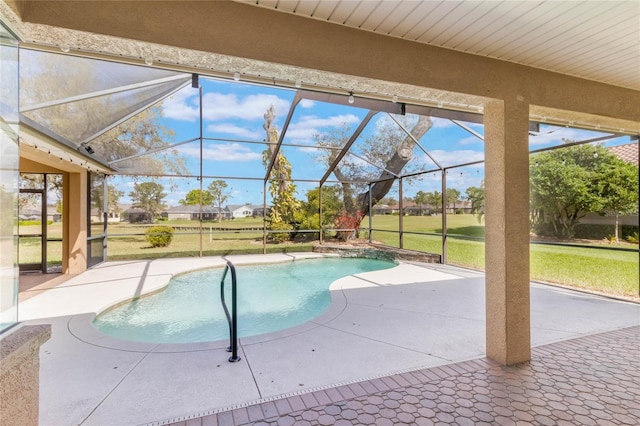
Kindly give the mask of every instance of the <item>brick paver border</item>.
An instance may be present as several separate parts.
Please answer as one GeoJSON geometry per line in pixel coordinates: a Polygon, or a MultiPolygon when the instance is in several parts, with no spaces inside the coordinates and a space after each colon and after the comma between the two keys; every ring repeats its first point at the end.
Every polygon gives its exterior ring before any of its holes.
{"type": "Polygon", "coordinates": [[[378,425],[455,423],[460,424],[515,424],[520,421],[530,424],[560,424],[564,422],[579,424],[640,424],[640,375],[640,325],[614,331],[581,337],[532,348],[532,361],[516,366],[505,367],[485,358],[471,360],[429,368],[414,370],[302,393],[284,395],[244,405],[153,423],[151,425],[204,426],[233,425],[325,425],[374,424],[378,425]]]}

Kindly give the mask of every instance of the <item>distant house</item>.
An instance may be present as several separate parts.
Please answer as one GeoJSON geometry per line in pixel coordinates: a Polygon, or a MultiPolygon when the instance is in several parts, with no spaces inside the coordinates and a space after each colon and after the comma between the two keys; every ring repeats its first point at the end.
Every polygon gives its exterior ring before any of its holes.
{"type": "Polygon", "coordinates": [[[609,151],[628,163],[635,164],[637,167],[639,163],[639,146],[638,142],[633,142],[626,144],[622,145],[614,146],[607,148],[609,151]]]}
{"type": "Polygon", "coordinates": [[[131,223],[140,223],[148,221],[148,216],[146,211],[140,208],[130,207],[122,212],[121,217],[122,221],[127,221],[131,223]]]}
{"type": "Polygon", "coordinates": [[[254,206],[247,204],[245,205],[227,205],[226,208],[230,213],[232,218],[242,218],[249,217],[253,216],[254,206]]]}
{"type": "Polygon", "coordinates": [[[382,204],[378,204],[374,206],[373,206],[372,210],[374,215],[385,215],[396,214],[399,212],[398,207],[399,209],[398,205],[390,206],[391,205],[382,204]]]}
{"type": "MultiPolygon", "coordinates": [[[[265,209],[263,205],[251,205],[252,213],[252,217],[264,217],[265,215],[265,209]]],[[[266,213],[268,214],[271,208],[271,206],[267,206],[266,209],[266,213]]]]}
{"type": "MultiPolygon", "coordinates": [[[[107,222],[112,223],[116,223],[122,220],[120,213],[123,210],[117,209],[110,209],[109,213],[107,213],[107,222]]],[[[91,209],[90,216],[91,223],[101,223],[103,219],[100,210],[96,209],[91,209]]]]}
{"type": "MultiPolygon", "coordinates": [[[[403,213],[405,216],[410,215],[422,215],[441,214],[443,208],[428,204],[418,206],[412,202],[405,202],[403,205],[403,213]]],[[[457,201],[454,208],[454,203],[448,203],[446,210],[448,214],[463,213],[471,213],[471,203],[467,201],[457,201]]],[[[373,207],[373,215],[382,215],[399,214],[400,208],[399,204],[393,205],[379,204],[373,207]]]]}
{"type": "Polygon", "coordinates": [[[40,221],[42,212],[40,210],[34,209],[20,209],[19,214],[19,220],[24,221],[32,221],[30,220],[40,221]]]}
{"type": "Polygon", "coordinates": [[[200,220],[200,215],[202,215],[202,220],[218,220],[219,218],[226,219],[231,218],[231,212],[226,208],[220,208],[208,205],[204,206],[196,205],[190,205],[182,206],[183,205],[171,207],[163,212],[161,216],[169,220],[200,220]]]}
{"type": "Polygon", "coordinates": [[[450,213],[463,214],[468,214],[472,213],[472,203],[469,201],[463,200],[465,201],[457,201],[455,204],[455,208],[453,203],[449,203],[447,206],[447,212],[450,213]]]}
{"type": "Polygon", "coordinates": [[[60,222],[62,219],[62,214],[57,211],[57,206],[55,205],[48,205],[47,208],[47,221],[50,221],[54,223],[60,222]]]}

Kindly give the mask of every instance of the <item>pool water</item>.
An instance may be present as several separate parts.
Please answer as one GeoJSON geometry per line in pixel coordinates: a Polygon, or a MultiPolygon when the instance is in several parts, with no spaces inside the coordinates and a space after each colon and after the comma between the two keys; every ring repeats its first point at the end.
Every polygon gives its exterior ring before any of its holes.
{"type": "MultiPolygon", "coordinates": [[[[236,267],[238,302],[238,336],[245,337],[266,333],[293,327],[315,318],[327,309],[331,301],[329,287],[332,282],[342,277],[363,272],[386,269],[396,265],[390,262],[369,259],[333,258],[320,258],[295,261],[277,264],[242,266],[236,267]]],[[[229,338],[228,326],[220,300],[220,282],[224,268],[215,268],[187,273],[173,278],[165,290],[149,296],[143,297],[105,312],[94,319],[94,326],[107,335],[128,340],[158,343],[180,343],[214,341],[229,338]]],[[[229,307],[231,303],[231,273],[226,278],[226,299],[229,307]]]]}

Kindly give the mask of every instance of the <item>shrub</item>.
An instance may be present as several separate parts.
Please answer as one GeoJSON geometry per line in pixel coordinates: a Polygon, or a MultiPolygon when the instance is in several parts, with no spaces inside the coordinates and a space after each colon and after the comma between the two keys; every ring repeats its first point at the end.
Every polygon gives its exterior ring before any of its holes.
{"type": "MultiPolygon", "coordinates": [[[[291,239],[291,232],[275,232],[269,234],[269,238],[273,241],[277,243],[283,242],[287,241],[291,239]]],[[[290,224],[279,221],[272,221],[269,227],[270,230],[275,231],[293,231],[293,227],[290,224]]]]}
{"type": "Polygon", "coordinates": [[[356,237],[359,227],[361,221],[363,217],[362,212],[359,211],[354,214],[350,214],[345,211],[343,211],[341,215],[337,216],[335,220],[335,224],[336,228],[341,229],[354,229],[347,231],[338,231],[336,237],[342,241],[346,242],[348,240],[356,237]]]}
{"type": "Polygon", "coordinates": [[[153,226],[148,229],[145,233],[145,238],[149,244],[153,247],[167,247],[171,243],[173,236],[174,231],[172,227],[166,226],[153,226]]]}
{"type": "Polygon", "coordinates": [[[631,243],[638,244],[639,244],[639,234],[638,232],[634,232],[633,234],[626,237],[626,240],[631,243]]]}

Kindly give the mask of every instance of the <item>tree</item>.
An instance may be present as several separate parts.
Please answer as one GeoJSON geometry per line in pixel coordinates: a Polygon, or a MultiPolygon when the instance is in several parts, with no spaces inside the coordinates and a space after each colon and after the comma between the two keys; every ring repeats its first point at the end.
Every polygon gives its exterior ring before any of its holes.
{"type": "Polygon", "coordinates": [[[598,181],[598,189],[601,195],[604,199],[603,204],[603,209],[598,213],[603,215],[609,212],[613,213],[615,217],[615,226],[614,237],[616,242],[619,241],[619,216],[638,212],[638,167],[616,157],[611,159],[611,164],[602,164],[597,172],[601,174],[602,178],[598,181]]]}
{"type": "Polygon", "coordinates": [[[471,204],[471,213],[476,215],[479,224],[481,223],[484,215],[484,201],[485,197],[484,192],[484,180],[481,180],[481,187],[470,187],[466,189],[465,193],[468,200],[471,204]]]}
{"type": "Polygon", "coordinates": [[[453,212],[455,215],[456,209],[456,203],[459,201],[461,193],[457,189],[453,188],[449,188],[446,192],[447,196],[447,204],[453,204],[453,212]]]}
{"type": "Polygon", "coordinates": [[[110,213],[119,213],[119,208],[118,206],[120,198],[124,195],[124,192],[117,189],[112,185],[107,185],[107,195],[106,210],[104,205],[103,188],[102,184],[92,188],[90,196],[92,207],[97,209],[99,218],[102,218],[103,213],[107,211],[110,213]]]}
{"type": "Polygon", "coordinates": [[[581,218],[590,212],[602,214],[607,208],[618,209],[627,203],[617,196],[629,191],[635,194],[635,200],[637,204],[637,168],[621,161],[601,145],[580,145],[543,152],[530,157],[530,204],[533,229],[540,234],[549,234],[564,238],[572,238],[575,233],[575,228],[581,218]],[[631,176],[624,169],[631,166],[635,174],[635,179],[618,179],[618,177],[631,176]]]}
{"type": "Polygon", "coordinates": [[[433,193],[429,192],[428,194],[427,192],[428,203],[434,206],[435,212],[440,211],[440,207],[442,204],[442,194],[438,191],[434,191],[433,193]]]}
{"type": "MultiPolygon", "coordinates": [[[[93,156],[107,162],[135,156],[129,160],[113,163],[120,171],[135,174],[187,174],[185,160],[176,148],[170,148],[175,133],[161,124],[162,107],[158,104],[139,113],[104,133],[100,134],[105,128],[123,118],[139,101],[133,92],[123,92],[127,95],[111,96],[96,96],[39,109],[36,115],[27,111],[26,115],[62,137],[77,144],[83,143],[93,149],[93,156]]],[[[106,86],[103,80],[104,62],[87,59],[73,59],[71,67],[68,59],[62,59],[57,55],[31,52],[20,59],[29,71],[21,76],[32,90],[21,91],[21,102],[25,105],[33,105],[54,100],[64,99],[72,95],[90,94],[106,86]]]]}
{"type": "Polygon", "coordinates": [[[134,183],[134,189],[128,194],[132,201],[132,206],[144,210],[146,217],[146,221],[150,223],[160,216],[162,210],[166,207],[163,202],[163,200],[167,194],[163,192],[164,189],[162,185],[155,182],[144,182],[140,183],[134,183]]]}
{"type": "Polygon", "coordinates": [[[397,200],[395,198],[391,197],[384,197],[378,201],[378,203],[383,204],[390,206],[398,204],[397,200]]]}
{"type": "Polygon", "coordinates": [[[297,221],[300,229],[317,229],[335,226],[335,222],[342,210],[342,199],[341,188],[338,184],[331,186],[322,186],[322,224],[320,224],[320,189],[317,188],[307,191],[307,201],[301,203],[301,207],[298,213],[298,217],[297,221]]]}
{"type": "Polygon", "coordinates": [[[170,174],[183,175],[188,174],[184,157],[180,156],[178,150],[170,147],[175,135],[174,131],[161,124],[162,110],[160,106],[155,106],[145,110],[93,140],[89,143],[95,152],[95,156],[107,162],[113,162],[122,171],[134,174],[142,174],[153,175],[170,174]],[[129,157],[136,157],[129,160],[117,161],[129,157]]]}
{"type": "Polygon", "coordinates": [[[211,192],[206,190],[194,189],[186,194],[184,199],[179,200],[180,205],[212,205],[214,200],[211,192]]]}
{"type": "MultiPolygon", "coordinates": [[[[300,203],[295,197],[296,187],[292,182],[291,174],[292,170],[291,165],[285,156],[280,152],[275,151],[278,138],[277,130],[273,122],[275,118],[275,108],[272,104],[264,115],[264,121],[263,126],[267,135],[266,139],[267,147],[263,152],[263,163],[266,168],[273,162],[269,178],[269,192],[272,198],[272,206],[269,212],[270,229],[278,231],[289,231],[297,228],[296,221],[297,213],[300,208],[300,203]]],[[[288,239],[294,235],[283,232],[272,234],[272,238],[279,241],[283,241],[288,239]]]]}
{"type": "Polygon", "coordinates": [[[218,208],[218,222],[221,222],[222,218],[222,205],[227,201],[229,194],[227,190],[228,184],[223,180],[213,180],[207,188],[213,204],[218,208]]]}
{"type": "MultiPolygon", "coordinates": [[[[415,146],[415,140],[420,140],[433,125],[431,118],[424,116],[408,115],[397,118],[403,127],[409,131],[410,136],[392,120],[384,121],[379,121],[375,132],[368,136],[359,146],[361,150],[360,154],[367,162],[345,156],[332,172],[340,182],[343,188],[344,208],[347,215],[355,217],[358,224],[369,212],[369,197],[372,205],[377,205],[391,189],[395,180],[393,175],[398,175],[404,170],[411,170],[411,164],[419,168],[413,156],[413,150],[415,146]],[[367,185],[360,185],[352,183],[359,180],[376,181],[368,190],[367,185]],[[372,168],[364,163],[381,165],[379,168],[372,168]]],[[[319,159],[329,165],[333,163],[340,151],[335,148],[342,148],[350,137],[346,125],[332,133],[325,133],[317,134],[315,138],[318,145],[327,148],[319,159]]]]}
{"type": "Polygon", "coordinates": [[[423,216],[423,209],[428,203],[428,194],[420,190],[416,194],[413,200],[418,208],[421,216],[422,214],[423,216]]]}

